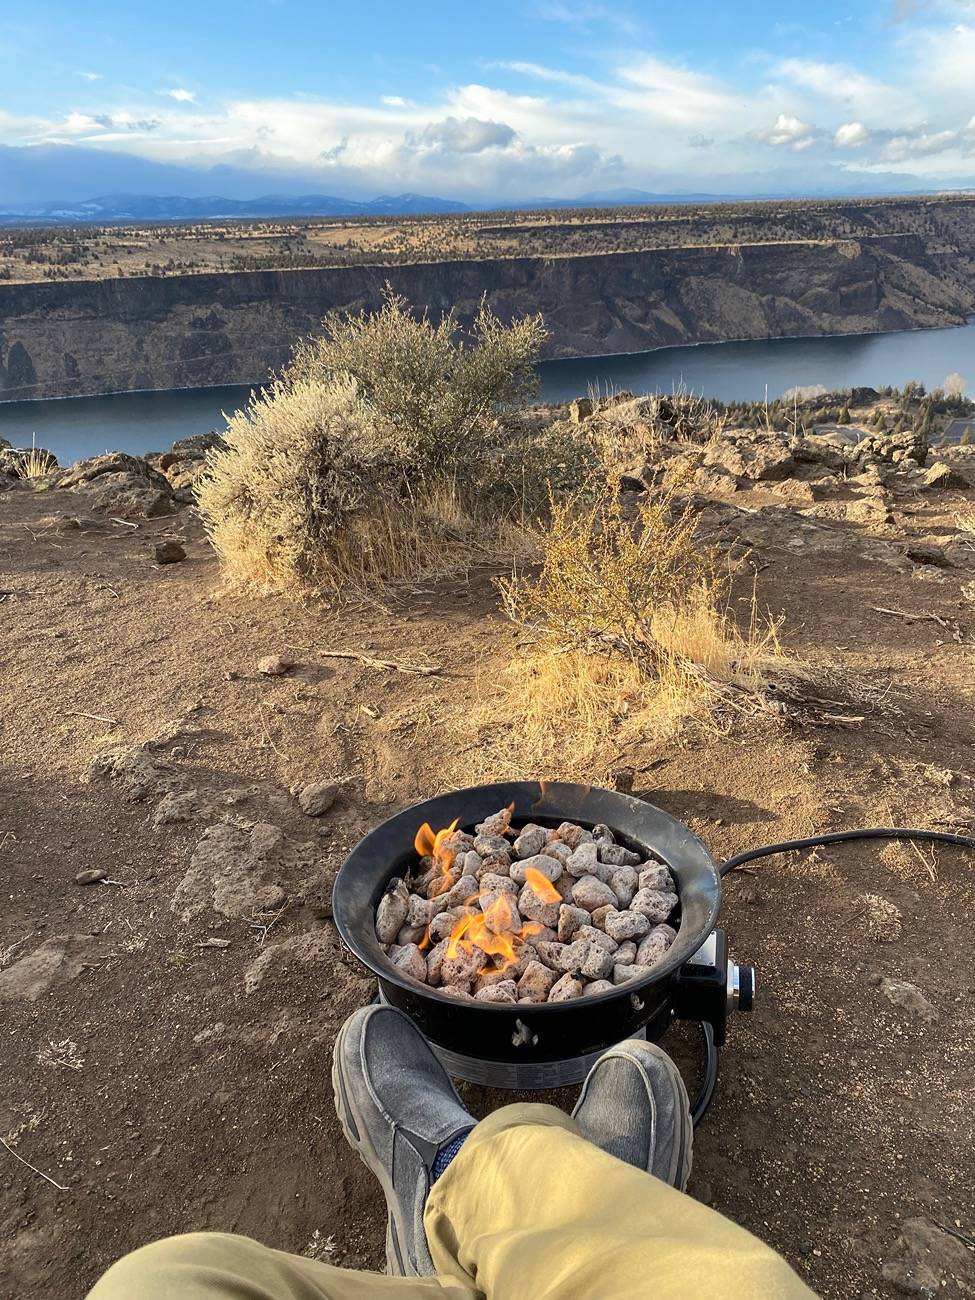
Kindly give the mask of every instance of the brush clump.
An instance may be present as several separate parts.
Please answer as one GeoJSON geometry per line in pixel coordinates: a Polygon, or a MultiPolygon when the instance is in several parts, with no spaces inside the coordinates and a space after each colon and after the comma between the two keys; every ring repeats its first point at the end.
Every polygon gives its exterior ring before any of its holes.
{"type": "Polygon", "coordinates": [[[229,578],[272,591],[318,590],[330,594],[380,587],[397,581],[445,575],[477,559],[510,558],[525,551],[520,526],[531,501],[543,500],[584,444],[582,439],[539,437],[530,419],[513,411],[534,391],[534,365],[545,333],[540,317],[503,324],[483,305],[465,339],[451,314],[435,325],[425,316],[415,319],[404,300],[387,291],[385,306],[376,314],[326,320],[321,338],[300,344],[290,367],[228,420],[224,449],[213,451],[196,490],[201,517],[229,578]]]}
{"type": "Polygon", "coordinates": [[[733,574],[721,564],[718,552],[700,541],[697,515],[672,493],[638,496],[608,490],[590,499],[552,502],[550,522],[535,534],[542,565],[536,573],[516,575],[499,583],[503,608],[533,639],[512,667],[510,706],[523,735],[544,751],[546,735],[555,743],[568,724],[577,756],[595,753],[612,728],[616,740],[632,728],[667,735],[690,717],[713,721],[732,712],[757,711],[762,705],[767,671],[782,660],[775,621],[760,617],[754,603],[748,627],[741,628],[728,609],[733,574]]]}

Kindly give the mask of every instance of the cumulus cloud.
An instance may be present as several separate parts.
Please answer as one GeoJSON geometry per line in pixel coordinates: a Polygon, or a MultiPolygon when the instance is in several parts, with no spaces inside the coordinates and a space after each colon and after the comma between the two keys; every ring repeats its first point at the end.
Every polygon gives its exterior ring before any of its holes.
{"type": "Polygon", "coordinates": [[[848,122],[840,125],[834,135],[834,144],[839,148],[856,149],[867,143],[870,137],[870,131],[860,122],[848,122]]]}
{"type": "Polygon", "coordinates": [[[754,133],[754,137],[776,147],[787,147],[795,151],[802,151],[813,145],[821,137],[821,132],[811,124],[791,114],[780,113],[772,126],[754,133]]]}
{"type": "Polygon", "coordinates": [[[196,99],[196,92],[180,87],[176,87],[161,92],[176,101],[183,103],[195,103],[196,99]]]}
{"type": "Polygon", "coordinates": [[[508,125],[501,122],[481,120],[473,117],[460,118],[448,117],[436,122],[429,123],[418,135],[409,136],[410,143],[458,154],[476,154],[488,149],[506,148],[516,140],[516,132],[508,125]]]}

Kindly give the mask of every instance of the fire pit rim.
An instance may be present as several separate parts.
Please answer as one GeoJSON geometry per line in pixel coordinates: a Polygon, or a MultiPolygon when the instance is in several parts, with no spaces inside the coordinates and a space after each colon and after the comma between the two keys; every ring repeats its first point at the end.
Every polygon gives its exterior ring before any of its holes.
{"type": "MultiPolygon", "coordinates": [[[[455,1011],[476,1011],[516,1018],[563,1013],[627,997],[671,977],[704,945],[718,918],[721,902],[721,878],[715,861],[704,843],[683,823],[658,806],[628,794],[599,787],[563,782],[522,781],[490,783],[444,792],[392,814],[363,836],[349,853],[336,876],[332,894],[334,922],[346,947],[381,981],[393,984],[412,997],[433,999],[437,1004],[455,1011]],[[515,812],[517,821],[533,816],[595,822],[573,812],[572,804],[596,795],[624,805],[633,813],[661,820],[671,832],[677,831],[688,847],[694,848],[713,885],[711,903],[706,921],[699,922],[696,933],[681,943],[685,920],[683,906],[677,940],[658,964],[647,968],[647,974],[602,993],[558,1003],[534,1003],[529,1007],[518,1004],[479,1002],[473,999],[460,1001],[434,987],[405,977],[384,954],[375,939],[376,955],[348,923],[345,894],[349,891],[357,860],[377,838],[392,835],[393,843],[405,842],[411,845],[416,831],[440,802],[483,798],[487,791],[497,791],[497,803],[491,805],[490,812],[533,789],[537,794],[530,814],[515,812]],[[550,812],[539,809],[541,803],[555,805],[550,812]]],[[[674,873],[682,903],[680,870],[665,852],[654,846],[652,851],[662,858],[674,873]]],[[[632,833],[607,821],[613,832],[634,840],[632,833]]],[[[396,872],[394,863],[384,877],[387,884],[396,872]]]]}

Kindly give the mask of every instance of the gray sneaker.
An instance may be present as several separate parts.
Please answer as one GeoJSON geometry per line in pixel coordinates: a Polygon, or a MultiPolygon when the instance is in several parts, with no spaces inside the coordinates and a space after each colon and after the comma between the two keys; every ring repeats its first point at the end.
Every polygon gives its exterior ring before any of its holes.
{"type": "Polygon", "coordinates": [[[386,1005],[373,1005],[356,1011],[344,1024],[335,1042],[332,1077],[337,1112],[347,1139],[382,1186],[388,1206],[387,1237],[387,1273],[399,1276],[432,1276],[435,1272],[423,1228],[423,1211],[433,1180],[433,1169],[438,1153],[474,1127],[476,1121],[462,1105],[453,1085],[424,1038],[403,1013],[386,1005]]]}
{"type": "Polygon", "coordinates": [[[627,1040],[604,1054],[590,1070],[572,1114],[586,1138],[606,1152],[647,1171],[683,1192],[691,1171],[693,1129],[688,1098],[682,1078],[670,1057],[656,1045],[640,1040],[627,1040]]]}

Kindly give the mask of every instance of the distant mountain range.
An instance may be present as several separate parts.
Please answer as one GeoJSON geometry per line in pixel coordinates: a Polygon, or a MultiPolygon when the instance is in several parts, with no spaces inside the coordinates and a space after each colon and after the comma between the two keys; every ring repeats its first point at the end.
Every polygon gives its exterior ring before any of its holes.
{"type": "Polygon", "coordinates": [[[366,201],[316,194],[294,196],[271,194],[251,199],[236,199],[217,196],[190,197],[178,195],[110,194],[78,202],[57,202],[0,207],[0,226],[128,222],[161,222],[202,220],[348,216],[390,216],[487,211],[547,209],[574,209],[588,207],[642,206],[689,203],[736,202],[798,197],[779,193],[745,195],[705,193],[654,193],[636,189],[620,189],[587,193],[574,198],[540,198],[502,204],[467,204],[453,200],[411,193],[385,195],[366,201]]]}

